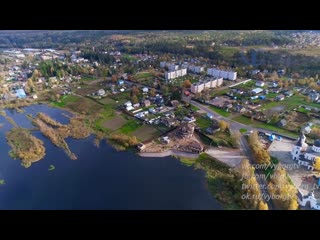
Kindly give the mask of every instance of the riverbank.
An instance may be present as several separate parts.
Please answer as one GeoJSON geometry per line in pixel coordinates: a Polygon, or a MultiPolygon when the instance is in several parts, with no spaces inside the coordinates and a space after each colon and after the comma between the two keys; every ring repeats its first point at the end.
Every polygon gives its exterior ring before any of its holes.
{"type": "Polygon", "coordinates": [[[161,157],[176,156],[180,157],[189,158],[195,159],[199,157],[199,154],[190,153],[176,150],[168,150],[163,152],[153,153],[139,152],[138,155],[142,157],[161,157]]]}
{"type": "Polygon", "coordinates": [[[240,177],[237,171],[233,168],[204,153],[202,153],[196,158],[179,157],[181,162],[186,165],[192,167],[196,169],[201,169],[205,171],[208,185],[208,190],[221,205],[223,209],[230,210],[239,210],[244,209],[242,202],[241,196],[243,192],[241,185],[240,177]]]}

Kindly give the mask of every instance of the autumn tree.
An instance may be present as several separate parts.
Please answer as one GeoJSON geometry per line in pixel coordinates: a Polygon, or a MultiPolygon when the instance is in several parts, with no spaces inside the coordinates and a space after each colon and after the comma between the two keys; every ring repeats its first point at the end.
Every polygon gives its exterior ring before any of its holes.
{"type": "Polygon", "coordinates": [[[30,77],[27,81],[27,82],[25,86],[25,92],[29,94],[35,92],[36,90],[36,88],[31,78],[30,77]]]}
{"type": "Polygon", "coordinates": [[[314,164],[313,165],[313,166],[316,171],[320,171],[320,157],[316,157],[315,160],[314,164]]]}
{"type": "Polygon", "coordinates": [[[135,95],[133,95],[131,101],[132,99],[132,103],[135,104],[139,102],[138,97],[135,95]]]}
{"type": "Polygon", "coordinates": [[[257,131],[254,131],[249,135],[248,140],[249,145],[255,158],[255,161],[259,164],[264,164],[268,165],[271,163],[271,159],[269,154],[267,150],[263,148],[263,147],[260,141],[257,131]]]}
{"type": "Polygon", "coordinates": [[[112,75],[111,79],[114,84],[117,80],[117,76],[116,75],[112,75]]]}
{"type": "Polygon", "coordinates": [[[153,97],[156,95],[156,89],[155,88],[151,88],[150,91],[150,96],[153,97]]]}
{"type": "Polygon", "coordinates": [[[280,208],[284,210],[296,210],[298,207],[297,190],[293,184],[289,181],[286,170],[280,165],[282,164],[278,164],[274,172],[270,178],[271,180],[268,185],[268,189],[274,202],[275,201],[280,208]]]}
{"type": "Polygon", "coordinates": [[[221,131],[223,132],[227,130],[229,128],[229,124],[226,122],[222,120],[222,121],[219,122],[219,126],[221,131]]]}
{"type": "Polygon", "coordinates": [[[192,84],[190,81],[191,80],[185,80],[183,84],[183,87],[186,88],[190,88],[192,84]]]}
{"type": "Polygon", "coordinates": [[[135,96],[133,95],[137,96],[140,92],[140,91],[137,86],[133,86],[131,90],[131,96],[135,96]]]}
{"type": "Polygon", "coordinates": [[[255,175],[255,171],[254,167],[250,164],[248,159],[243,159],[239,167],[239,172],[241,177],[243,194],[248,196],[248,200],[247,198],[243,203],[244,207],[248,209],[260,209],[260,205],[263,205],[265,209],[265,204],[267,208],[268,208],[267,204],[263,202],[259,183],[258,183],[255,175]]]}
{"type": "Polygon", "coordinates": [[[262,201],[260,201],[259,204],[258,209],[261,210],[268,210],[268,206],[267,203],[266,203],[262,201]]]}
{"type": "Polygon", "coordinates": [[[32,80],[35,81],[37,81],[40,76],[40,73],[36,68],[33,72],[32,76],[32,80]]]}

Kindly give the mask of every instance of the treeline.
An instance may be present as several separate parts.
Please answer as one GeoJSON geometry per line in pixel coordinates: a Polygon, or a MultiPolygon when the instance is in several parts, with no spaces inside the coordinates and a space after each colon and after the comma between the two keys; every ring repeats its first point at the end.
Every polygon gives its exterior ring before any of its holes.
{"type": "Polygon", "coordinates": [[[41,75],[42,76],[46,78],[52,77],[56,77],[60,78],[70,74],[70,75],[89,74],[89,69],[85,67],[81,67],[80,65],[74,65],[76,64],[71,65],[65,64],[57,60],[46,60],[48,61],[43,61],[39,63],[39,68],[41,75]]]}
{"type": "Polygon", "coordinates": [[[271,159],[269,154],[267,150],[263,148],[262,144],[260,141],[257,130],[256,132],[255,130],[254,132],[250,134],[248,138],[248,142],[254,156],[255,160],[256,163],[261,164],[270,165],[271,163],[271,159]]]}
{"type": "Polygon", "coordinates": [[[273,202],[278,209],[289,210],[296,210],[298,207],[297,190],[293,184],[290,180],[288,174],[287,176],[286,170],[282,167],[280,163],[276,163],[272,161],[268,151],[264,149],[260,141],[257,131],[250,134],[248,139],[249,145],[255,158],[255,162],[260,165],[259,169],[263,169],[265,178],[269,181],[268,186],[268,191],[273,202]]]}
{"type": "Polygon", "coordinates": [[[114,57],[109,55],[102,52],[94,51],[90,50],[86,50],[81,53],[81,57],[86,58],[84,59],[89,59],[91,62],[96,61],[101,64],[109,64],[113,63],[114,59],[114,57]]]}

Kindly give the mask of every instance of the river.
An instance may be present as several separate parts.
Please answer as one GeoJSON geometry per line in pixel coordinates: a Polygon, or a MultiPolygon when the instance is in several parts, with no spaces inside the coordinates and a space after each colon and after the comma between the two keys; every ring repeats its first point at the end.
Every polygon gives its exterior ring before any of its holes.
{"type": "MultiPolygon", "coordinates": [[[[78,156],[78,160],[70,160],[63,150],[56,147],[37,130],[32,133],[44,142],[46,149],[46,157],[35,163],[29,168],[25,168],[20,165],[20,160],[13,160],[8,154],[10,148],[5,139],[5,133],[13,126],[0,115],[0,125],[4,124],[0,129],[0,179],[5,179],[5,184],[0,186],[0,209],[40,209],[50,210],[71,209],[83,210],[87,209],[146,210],[144,209],[159,210],[166,209],[170,210],[199,209],[222,209],[208,191],[204,171],[185,166],[173,157],[155,158],[143,158],[130,151],[119,152],[103,141],[98,149],[94,145],[93,136],[81,140],[77,140],[69,138],[66,140],[71,150],[78,156]],[[55,166],[55,170],[47,171],[51,164],[55,166]]],[[[63,114],[72,115],[68,112],[45,105],[33,105],[24,108],[25,112],[19,113],[14,110],[6,110],[6,114],[13,119],[19,126],[27,128],[34,127],[25,115],[30,114],[35,116],[37,112],[43,112],[65,125],[70,120],[63,114]]]]}

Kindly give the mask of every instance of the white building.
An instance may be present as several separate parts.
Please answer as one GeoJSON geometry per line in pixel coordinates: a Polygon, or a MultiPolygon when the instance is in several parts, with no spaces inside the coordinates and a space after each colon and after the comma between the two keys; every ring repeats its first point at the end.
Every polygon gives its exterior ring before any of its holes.
{"type": "Polygon", "coordinates": [[[168,80],[173,79],[179,77],[185,76],[187,73],[187,69],[181,69],[179,70],[167,72],[165,72],[165,79],[168,80]]]}
{"type": "Polygon", "coordinates": [[[188,69],[188,71],[196,73],[200,73],[204,71],[204,67],[199,66],[191,65],[188,66],[187,64],[183,64],[183,67],[187,67],[188,69]]]}
{"type": "Polygon", "coordinates": [[[298,201],[299,205],[305,207],[306,205],[310,205],[311,209],[318,210],[320,210],[320,201],[316,199],[313,192],[311,192],[307,195],[303,195],[299,190],[298,192],[298,201]]]}
{"type": "Polygon", "coordinates": [[[263,89],[261,88],[256,88],[251,91],[251,92],[256,95],[257,94],[261,93],[262,91],[263,93],[263,89]]]}
{"type": "Polygon", "coordinates": [[[223,71],[218,69],[210,68],[208,69],[207,70],[207,74],[214,77],[221,78],[221,77],[228,80],[232,80],[232,81],[236,80],[237,76],[237,72],[229,71],[223,71]]]}
{"type": "Polygon", "coordinates": [[[223,78],[215,78],[217,79],[212,78],[207,81],[202,83],[200,82],[191,85],[191,92],[194,93],[199,93],[203,91],[204,89],[209,88],[213,88],[221,86],[223,83],[223,78]]]}
{"type": "Polygon", "coordinates": [[[302,133],[299,138],[297,143],[294,147],[291,152],[291,155],[293,160],[298,162],[298,164],[304,166],[308,168],[308,170],[312,170],[314,169],[313,165],[316,157],[320,157],[320,139],[319,139],[315,141],[313,146],[312,147],[307,145],[305,135],[302,133]]]}
{"type": "Polygon", "coordinates": [[[255,86],[260,87],[266,86],[264,85],[266,84],[262,81],[256,81],[256,82],[255,86]]]}

